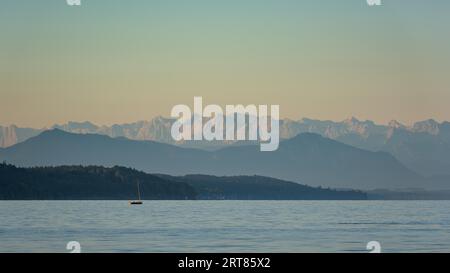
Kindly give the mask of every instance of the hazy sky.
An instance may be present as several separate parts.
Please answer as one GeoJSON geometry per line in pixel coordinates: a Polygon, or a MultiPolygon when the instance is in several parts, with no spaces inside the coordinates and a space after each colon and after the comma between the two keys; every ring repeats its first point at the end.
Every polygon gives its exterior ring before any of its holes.
{"type": "Polygon", "coordinates": [[[296,119],[303,117],[338,120],[352,116],[384,123],[394,118],[405,123],[428,118],[450,121],[450,0],[384,0],[383,7],[369,7],[364,0],[178,0],[121,0],[82,0],[82,7],[68,7],[64,0],[2,0],[0,6],[0,124],[40,127],[68,121],[91,121],[98,124],[122,123],[152,118],[157,115],[169,116],[171,108],[177,104],[193,104],[193,96],[203,96],[204,104],[280,104],[280,116],[296,119]]]}

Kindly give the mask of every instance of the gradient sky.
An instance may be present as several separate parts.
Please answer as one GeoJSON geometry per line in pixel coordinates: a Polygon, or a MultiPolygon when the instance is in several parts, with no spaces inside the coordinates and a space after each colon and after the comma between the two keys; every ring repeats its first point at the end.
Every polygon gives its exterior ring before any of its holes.
{"type": "Polygon", "coordinates": [[[68,7],[64,0],[2,0],[0,6],[0,124],[41,127],[69,121],[88,121],[107,125],[149,119],[157,115],[169,116],[171,108],[177,104],[193,105],[193,96],[203,96],[204,104],[280,104],[280,116],[295,119],[306,117],[321,119],[342,120],[351,116],[385,123],[392,119],[407,123],[424,119],[450,120],[450,15],[450,0],[384,0],[383,7],[369,7],[364,0],[163,0],[159,1],[139,0],[82,0],[82,7],[68,7]]]}

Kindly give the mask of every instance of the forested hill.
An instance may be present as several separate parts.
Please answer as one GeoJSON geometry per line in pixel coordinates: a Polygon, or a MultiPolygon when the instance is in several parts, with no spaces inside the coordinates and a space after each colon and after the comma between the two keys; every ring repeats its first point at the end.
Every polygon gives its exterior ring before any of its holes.
{"type": "Polygon", "coordinates": [[[352,190],[341,190],[327,189],[319,187],[312,187],[269,177],[259,176],[228,176],[190,175],[175,177],[164,175],[159,176],[163,178],[186,183],[195,188],[198,194],[198,199],[211,199],[216,200],[220,199],[233,200],[366,200],[368,196],[364,192],[352,190]]]}
{"type": "Polygon", "coordinates": [[[127,168],[119,167],[108,168],[96,166],[72,166],[50,167],[20,168],[6,164],[0,164],[0,200],[128,200],[137,198],[137,186],[139,182],[142,199],[153,200],[177,200],[192,199],[215,200],[227,199],[233,200],[359,200],[367,198],[366,194],[358,191],[342,191],[312,187],[262,176],[232,176],[224,177],[201,175],[191,175],[179,177],[166,175],[153,175],[127,168]]]}
{"type": "Polygon", "coordinates": [[[137,199],[137,183],[139,183],[141,195],[142,199],[168,200],[181,199],[196,199],[196,193],[194,189],[185,183],[166,180],[159,177],[134,170],[129,168],[119,167],[108,168],[95,166],[89,166],[85,167],[79,166],[45,167],[33,168],[18,168],[14,166],[5,164],[0,164],[0,199],[7,200],[129,200],[137,199]]]}

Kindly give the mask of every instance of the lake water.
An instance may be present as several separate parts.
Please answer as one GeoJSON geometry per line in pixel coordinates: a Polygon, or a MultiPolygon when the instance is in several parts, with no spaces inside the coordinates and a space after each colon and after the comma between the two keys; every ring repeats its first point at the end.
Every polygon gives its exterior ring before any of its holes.
{"type": "Polygon", "coordinates": [[[379,241],[383,252],[450,252],[450,201],[145,201],[143,206],[129,206],[126,201],[0,201],[0,252],[67,252],[66,245],[68,241],[79,241],[83,252],[366,252],[366,244],[370,241],[379,241]]]}

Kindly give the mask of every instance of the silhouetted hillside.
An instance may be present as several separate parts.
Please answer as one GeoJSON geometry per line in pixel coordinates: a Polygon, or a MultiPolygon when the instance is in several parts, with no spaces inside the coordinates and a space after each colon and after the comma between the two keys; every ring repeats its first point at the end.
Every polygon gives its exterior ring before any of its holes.
{"type": "Polygon", "coordinates": [[[128,168],[118,167],[108,168],[93,166],[84,167],[78,166],[45,167],[33,168],[18,168],[12,165],[0,164],[0,199],[7,200],[128,200],[137,198],[137,183],[139,183],[143,199],[228,199],[251,200],[323,200],[366,199],[366,194],[355,191],[338,191],[311,187],[266,177],[252,176],[228,177],[219,177],[200,175],[194,175],[182,177],[177,177],[166,175],[151,175],[128,168]]]}
{"type": "Polygon", "coordinates": [[[426,187],[423,177],[408,169],[387,152],[372,152],[353,147],[315,134],[306,133],[280,143],[279,150],[272,152],[261,152],[258,145],[231,147],[212,152],[185,148],[149,141],[135,141],[123,138],[112,138],[105,136],[88,134],[84,135],[67,133],[59,130],[48,131],[26,141],[0,151],[0,159],[21,167],[71,165],[78,165],[122,166],[134,168],[149,173],[162,173],[176,176],[190,174],[204,174],[222,176],[255,175],[268,176],[313,186],[360,189],[426,187]]]}
{"type": "MultiPolygon", "coordinates": [[[[305,118],[298,120],[280,119],[280,137],[283,141],[304,133],[315,133],[351,146],[370,151],[384,151],[388,152],[410,169],[424,176],[450,174],[450,122],[444,122],[440,123],[432,119],[416,122],[411,127],[394,120],[390,121],[388,125],[381,125],[369,120],[362,121],[353,117],[339,122],[327,120],[316,120],[305,118]]],[[[50,127],[71,133],[104,135],[112,137],[125,137],[132,140],[150,140],[180,146],[213,151],[226,147],[243,144],[248,145],[248,142],[232,141],[174,141],[170,131],[175,119],[158,116],[149,121],[142,121],[126,124],[117,124],[110,126],[98,126],[90,122],[70,122],[50,127]]],[[[14,126],[0,126],[0,147],[9,147],[42,133],[45,129],[21,128],[14,126]]]]}
{"type": "Polygon", "coordinates": [[[234,176],[220,177],[204,175],[190,175],[179,177],[173,177],[165,175],[161,175],[161,177],[172,180],[187,183],[196,189],[199,199],[217,199],[240,200],[364,200],[368,198],[364,192],[348,190],[344,191],[311,187],[292,182],[285,181],[268,177],[256,176],[234,176]]]}
{"type": "Polygon", "coordinates": [[[39,168],[18,168],[14,166],[5,164],[0,164],[0,199],[39,200],[127,200],[137,199],[137,183],[139,183],[141,195],[142,199],[196,199],[195,189],[185,183],[166,180],[159,177],[123,167],[118,167],[108,168],[93,166],[84,167],[78,166],[47,167],[39,168]]]}

